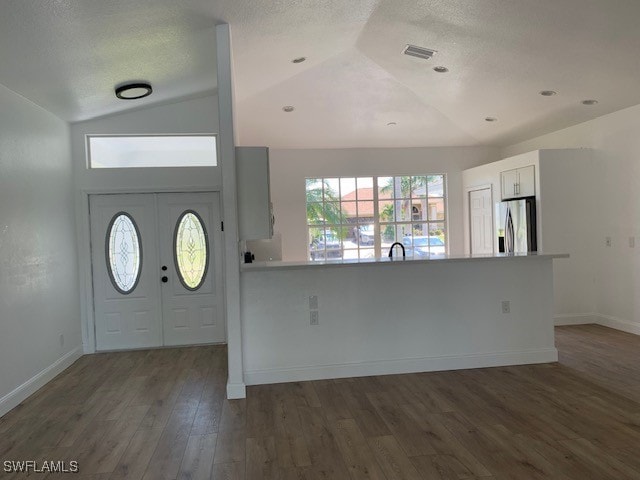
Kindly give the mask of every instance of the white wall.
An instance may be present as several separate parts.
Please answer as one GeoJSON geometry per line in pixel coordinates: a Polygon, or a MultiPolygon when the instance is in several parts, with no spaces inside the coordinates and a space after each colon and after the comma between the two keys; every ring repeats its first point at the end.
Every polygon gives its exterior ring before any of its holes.
{"type": "Polygon", "coordinates": [[[76,245],[73,199],[73,176],[67,123],[5,88],[0,87],[0,416],[77,358],[81,351],[76,245]],[[64,335],[64,345],[60,340],[60,335],[64,335]]]}
{"type": "Polygon", "coordinates": [[[594,159],[599,166],[598,180],[582,187],[589,190],[597,199],[593,217],[598,219],[592,225],[590,233],[596,240],[592,255],[594,259],[596,275],[595,286],[595,308],[601,322],[625,330],[640,333],[640,199],[640,134],[640,106],[635,106],[559,131],[502,149],[502,157],[541,148],[588,147],[593,149],[594,159]],[[629,236],[634,236],[638,244],[635,249],[629,246],[629,236]],[[612,237],[612,247],[605,247],[605,236],[612,237]]]}
{"type": "Polygon", "coordinates": [[[411,175],[434,173],[447,173],[448,197],[448,220],[450,252],[455,254],[463,252],[462,181],[462,170],[499,159],[497,149],[481,147],[440,147],[442,148],[342,149],[270,149],[271,194],[276,221],[274,230],[282,235],[282,259],[286,261],[303,260],[307,259],[307,245],[305,191],[305,177],[388,175],[398,174],[411,175]]]}
{"type": "Polygon", "coordinates": [[[222,179],[219,167],[160,168],[88,169],[85,142],[88,134],[164,134],[219,133],[217,94],[203,97],[141,109],[76,123],[71,125],[71,147],[75,176],[75,194],[78,247],[81,294],[81,311],[85,352],[92,353],[94,349],[91,267],[90,263],[88,193],[115,192],[204,191],[220,191],[222,179]]]}
{"type": "Polygon", "coordinates": [[[242,273],[243,350],[246,382],[252,384],[370,375],[556,361],[557,357],[554,341],[552,303],[552,262],[550,258],[529,257],[425,262],[405,261],[338,266],[334,265],[260,270],[260,264],[245,267],[242,273]],[[319,324],[310,326],[309,295],[318,295],[319,324]],[[511,301],[511,313],[501,314],[502,300],[511,301]]]}
{"type": "Polygon", "coordinates": [[[72,152],[76,177],[77,188],[91,190],[116,189],[171,189],[179,186],[208,187],[221,184],[219,168],[204,167],[178,168],[161,168],[99,169],[91,170],[87,168],[85,136],[92,134],[166,134],[219,133],[218,110],[218,95],[210,95],[204,97],[131,111],[77,123],[71,125],[72,152]]]}
{"type": "Polygon", "coordinates": [[[598,243],[593,232],[600,219],[595,212],[597,200],[587,187],[595,183],[599,166],[590,149],[540,150],[540,209],[539,222],[543,243],[543,251],[550,253],[569,253],[570,258],[562,262],[554,262],[555,309],[557,324],[592,322],[596,307],[595,296],[595,283],[596,277],[594,252],[598,243]]]}

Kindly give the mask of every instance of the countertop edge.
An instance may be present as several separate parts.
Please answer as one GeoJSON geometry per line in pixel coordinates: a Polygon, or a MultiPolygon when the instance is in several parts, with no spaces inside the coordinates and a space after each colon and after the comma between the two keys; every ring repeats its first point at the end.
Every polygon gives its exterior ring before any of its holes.
{"type": "Polygon", "coordinates": [[[299,262],[284,262],[280,261],[268,262],[257,262],[249,264],[242,264],[240,268],[241,273],[260,271],[289,270],[294,270],[312,268],[333,268],[363,266],[381,266],[444,263],[502,261],[525,260],[525,261],[570,258],[569,254],[552,254],[538,253],[540,254],[516,255],[498,255],[476,256],[463,255],[457,256],[448,256],[426,259],[408,259],[394,258],[393,260],[381,259],[366,261],[355,261],[299,262]]]}

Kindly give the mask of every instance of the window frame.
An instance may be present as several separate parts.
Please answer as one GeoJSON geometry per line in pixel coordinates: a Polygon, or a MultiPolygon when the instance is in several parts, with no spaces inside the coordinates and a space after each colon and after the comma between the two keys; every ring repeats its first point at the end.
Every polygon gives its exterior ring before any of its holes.
{"type": "MultiPolygon", "coordinates": [[[[449,223],[447,173],[427,173],[429,174],[411,175],[396,174],[388,175],[327,176],[313,177],[305,177],[305,207],[310,203],[320,204],[324,211],[325,203],[338,203],[343,213],[343,203],[356,203],[356,221],[351,224],[347,223],[341,218],[341,223],[339,224],[325,222],[316,224],[310,224],[308,216],[306,220],[307,258],[313,261],[322,261],[331,260],[327,256],[327,249],[325,244],[320,260],[313,258],[312,253],[311,229],[322,229],[326,237],[328,231],[337,232],[343,228],[358,228],[367,225],[373,224],[374,232],[374,244],[370,247],[360,245],[360,238],[356,238],[356,248],[348,248],[347,251],[356,251],[358,259],[362,258],[361,251],[373,249],[374,258],[385,256],[388,252],[382,252],[382,227],[391,226],[397,231],[398,226],[407,226],[411,229],[413,225],[424,224],[429,232],[429,225],[444,225],[444,244],[445,254],[449,253],[449,223]],[[427,220],[413,220],[413,200],[421,197],[413,197],[413,189],[410,190],[408,198],[396,198],[395,193],[389,198],[380,199],[379,178],[391,178],[408,177],[424,177],[428,180],[425,185],[425,198],[428,207],[429,198],[443,199],[443,219],[431,219],[428,211],[426,215],[427,220]],[[387,200],[393,202],[409,200],[411,204],[410,220],[402,220],[384,221],[380,220],[380,202],[387,200]],[[373,182],[373,198],[359,199],[358,179],[371,178],[373,182]],[[322,192],[322,202],[307,202],[307,186],[309,181],[319,182],[322,192]],[[359,222],[359,206],[360,202],[373,202],[373,222],[359,222]],[[339,188],[337,194],[338,202],[325,201],[325,185],[327,180],[338,180],[339,188]],[[341,190],[343,179],[349,180],[353,179],[355,184],[355,196],[353,201],[344,202],[341,190]],[[442,177],[442,197],[429,197],[428,177],[442,177]]],[[[344,259],[344,239],[340,238],[340,259],[344,259]]]]}

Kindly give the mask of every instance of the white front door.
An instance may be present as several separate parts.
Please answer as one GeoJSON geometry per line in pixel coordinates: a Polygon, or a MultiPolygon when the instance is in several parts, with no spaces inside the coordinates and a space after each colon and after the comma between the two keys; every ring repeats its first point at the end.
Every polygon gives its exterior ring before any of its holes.
{"type": "Polygon", "coordinates": [[[493,254],[493,221],[492,196],[490,187],[483,189],[469,192],[470,231],[471,254],[493,254]]]}
{"type": "Polygon", "coordinates": [[[226,328],[223,315],[221,262],[222,240],[219,212],[219,195],[215,193],[196,193],[192,194],[143,194],[95,195],[90,197],[91,230],[96,346],[97,350],[109,350],[209,343],[220,343],[226,341],[226,328]]]}
{"type": "Polygon", "coordinates": [[[223,319],[223,301],[221,293],[222,277],[221,239],[219,205],[216,194],[204,193],[192,194],[163,194],[158,196],[160,261],[162,272],[162,302],[164,345],[180,345],[221,342],[226,338],[225,323],[223,319]],[[202,263],[202,254],[207,258],[202,263]]]}
{"type": "Polygon", "coordinates": [[[133,195],[103,195],[90,197],[92,258],[96,344],[100,350],[152,347],[162,345],[162,330],[158,319],[161,315],[160,286],[158,282],[157,249],[155,239],[157,230],[155,199],[153,195],[133,195]]]}

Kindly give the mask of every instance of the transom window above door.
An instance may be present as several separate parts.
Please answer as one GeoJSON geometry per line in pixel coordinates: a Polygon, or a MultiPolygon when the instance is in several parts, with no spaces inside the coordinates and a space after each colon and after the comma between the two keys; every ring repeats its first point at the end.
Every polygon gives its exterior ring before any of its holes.
{"type": "Polygon", "coordinates": [[[89,135],[87,139],[88,168],[92,169],[182,167],[202,167],[217,166],[217,140],[215,135],[146,135],[142,136],[130,135],[117,136],[105,135],[89,135]]]}
{"type": "Polygon", "coordinates": [[[316,260],[374,258],[386,255],[393,242],[402,242],[408,256],[423,257],[447,253],[446,175],[442,174],[425,175],[307,178],[305,184],[309,259],[316,260]]]}

